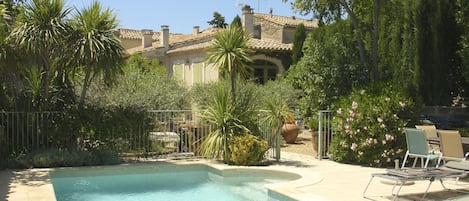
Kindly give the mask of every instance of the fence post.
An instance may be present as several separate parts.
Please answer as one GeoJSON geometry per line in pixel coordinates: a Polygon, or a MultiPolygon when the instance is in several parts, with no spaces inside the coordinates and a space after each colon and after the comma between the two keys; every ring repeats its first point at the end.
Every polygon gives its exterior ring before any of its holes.
{"type": "Polygon", "coordinates": [[[322,135],[323,137],[322,130],[323,130],[322,127],[323,123],[322,122],[323,118],[323,114],[322,111],[317,112],[319,113],[319,119],[318,123],[319,121],[318,130],[318,159],[321,160],[322,158],[322,135]]]}

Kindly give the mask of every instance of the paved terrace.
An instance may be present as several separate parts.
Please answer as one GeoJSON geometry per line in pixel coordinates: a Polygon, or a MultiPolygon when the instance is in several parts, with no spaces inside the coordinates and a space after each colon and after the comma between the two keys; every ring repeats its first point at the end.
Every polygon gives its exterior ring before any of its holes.
{"type": "MultiPolygon", "coordinates": [[[[280,162],[267,167],[253,167],[256,169],[268,169],[292,172],[302,175],[301,179],[285,183],[268,185],[275,190],[288,195],[298,200],[307,201],[337,200],[338,201],[346,200],[350,201],[369,200],[362,197],[362,193],[373,173],[380,173],[386,171],[383,169],[358,166],[337,163],[329,160],[318,160],[311,156],[288,152],[282,152],[282,157],[280,162]]],[[[55,198],[48,174],[47,169],[33,169],[29,170],[14,171],[10,170],[0,171],[0,200],[17,201],[53,201],[55,198]]],[[[444,190],[437,180],[432,185],[427,196],[427,200],[454,200],[454,198],[459,198],[456,200],[469,200],[469,198],[460,198],[465,194],[444,190]]],[[[367,194],[371,195],[373,200],[392,200],[391,191],[393,186],[388,184],[379,178],[375,179],[367,194]]],[[[418,200],[422,195],[429,181],[418,181],[411,185],[404,186],[401,191],[400,196],[398,200],[418,200]]],[[[209,163],[216,168],[233,168],[226,165],[202,160],[192,160],[188,161],[180,160],[168,160],[163,163],[209,163]]],[[[446,180],[447,186],[453,189],[464,189],[469,190],[469,184],[464,180],[455,185],[455,179],[446,180]]],[[[162,162],[155,162],[156,165],[162,162]]]]}

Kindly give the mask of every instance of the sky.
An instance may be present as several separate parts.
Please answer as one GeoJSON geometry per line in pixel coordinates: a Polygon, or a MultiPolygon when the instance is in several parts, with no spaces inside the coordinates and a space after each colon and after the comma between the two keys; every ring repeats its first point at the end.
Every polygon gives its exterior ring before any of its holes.
{"type": "MultiPolygon", "coordinates": [[[[289,3],[283,3],[282,0],[131,0],[98,0],[104,8],[108,8],[114,11],[119,21],[119,28],[135,29],[137,30],[146,29],[150,29],[154,31],[160,31],[162,25],[168,25],[171,33],[183,33],[185,34],[192,33],[194,26],[200,26],[200,31],[210,27],[207,22],[213,19],[213,13],[217,12],[225,17],[225,22],[229,24],[237,14],[241,17],[241,9],[244,4],[250,5],[253,8],[255,13],[269,13],[271,7],[274,15],[291,16],[295,16],[298,18],[312,19],[312,16],[302,16],[293,12],[289,3]]],[[[93,0],[65,0],[67,6],[73,6],[79,9],[90,6],[93,0]]]]}

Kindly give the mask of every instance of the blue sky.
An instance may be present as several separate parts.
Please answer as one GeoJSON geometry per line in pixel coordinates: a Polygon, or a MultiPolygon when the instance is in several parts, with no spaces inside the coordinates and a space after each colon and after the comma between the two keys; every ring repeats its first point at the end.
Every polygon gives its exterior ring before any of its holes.
{"type": "MultiPolygon", "coordinates": [[[[241,17],[241,5],[246,4],[250,5],[256,13],[268,13],[271,7],[275,15],[292,16],[309,19],[312,16],[303,16],[293,13],[290,7],[290,3],[283,3],[282,0],[131,0],[98,0],[104,8],[109,8],[113,10],[119,20],[119,27],[133,29],[151,29],[155,31],[160,31],[161,25],[169,25],[170,33],[192,33],[193,26],[200,26],[201,30],[208,28],[207,21],[213,20],[213,13],[218,12],[225,17],[225,22],[230,23],[237,14],[241,17]]],[[[74,6],[79,9],[90,5],[94,0],[65,0],[68,6],[74,6]]]]}

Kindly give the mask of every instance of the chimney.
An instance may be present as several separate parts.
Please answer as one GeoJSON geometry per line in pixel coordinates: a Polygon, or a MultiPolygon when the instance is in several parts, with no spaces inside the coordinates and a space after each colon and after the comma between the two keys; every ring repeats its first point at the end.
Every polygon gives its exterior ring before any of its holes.
{"type": "Polygon", "coordinates": [[[199,34],[199,28],[201,27],[197,26],[194,26],[193,29],[193,34],[195,35],[199,34]]]}
{"type": "Polygon", "coordinates": [[[152,38],[153,32],[152,30],[144,29],[142,31],[141,29],[142,36],[143,34],[142,41],[142,47],[144,48],[151,47],[152,45],[152,38]]]}
{"type": "Polygon", "coordinates": [[[161,28],[161,32],[160,45],[164,47],[166,51],[167,50],[169,49],[169,26],[167,25],[162,25],[161,28]]]}
{"type": "Polygon", "coordinates": [[[249,5],[245,5],[242,9],[242,24],[245,30],[246,34],[251,35],[253,35],[254,26],[253,21],[253,10],[249,5]]]}

